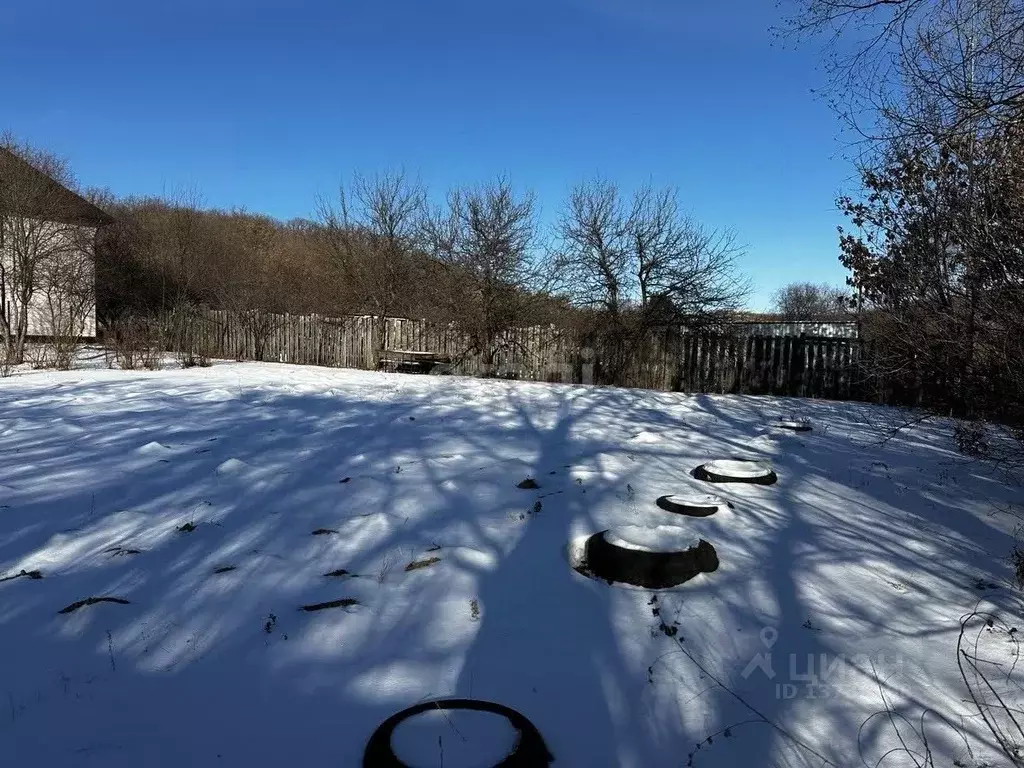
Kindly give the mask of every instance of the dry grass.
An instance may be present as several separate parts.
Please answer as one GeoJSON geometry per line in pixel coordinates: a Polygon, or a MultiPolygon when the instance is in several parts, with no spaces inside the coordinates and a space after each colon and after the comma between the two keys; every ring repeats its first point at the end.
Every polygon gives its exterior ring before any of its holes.
{"type": "Polygon", "coordinates": [[[43,578],[41,571],[36,570],[27,571],[23,569],[18,573],[10,576],[0,577],[0,582],[4,582],[20,578],[27,578],[31,580],[38,580],[43,578]]]}
{"type": "Polygon", "coordinates": [[[59,611],[58,614],[69,614],[83,607],[101,603],[112,603],[125,605],[131,603],[127,600],[122,598],[106,596],[100,597],[89,597],[70,604],[59,611]]]}
{"type": "Polygon", "coordinates": [[[343,598],[337,600],[301,606],[298,610],[309,612],[313,612],[333,608],[348,608],[354,606],[360,605],[359,601],[353,598],[343,598]]]}
{"type": "Polygon", "coordinates": [[[433,557],[418,561],[412,561],[403,569],[408,572],[428,567],[441,561],[441,558],[437,557],[433,557]]]}

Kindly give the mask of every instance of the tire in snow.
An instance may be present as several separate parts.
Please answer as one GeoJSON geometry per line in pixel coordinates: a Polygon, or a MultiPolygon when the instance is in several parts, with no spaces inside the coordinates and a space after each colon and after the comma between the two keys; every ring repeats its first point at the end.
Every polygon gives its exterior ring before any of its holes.
{"type": "Polygon", "coordinates": [[[663,495],[656,500],[657,506],[663,510],[669,512],[694,517],[705,517],[714,514],[719,508],[727,503],[713,496],[707,495],[703,496],[693,495],[663,495]]]}
{"type": "Polygon", "coordinates": [[[717,570],[719,563],[717,552],[711,544],[703,539],[685,550],[673,551],[656,551],[621,546],[608,540],[611,532],[606,530],[593,535],[586,541],[586,569],[594,576],[609,582],[618,582],[651,589],[662,589],[677,586],[703,573],[709,573],[717,570]]]}
{"type": "Polygon", "coordinates": [[[409,718],[433,710],[470,710],[492,713],[504,717],[516,732],[515,747],[495,768],[543,768],[553,762],[553,758],[538,730],[524,715],[504,705],[482,700],[451,698],[423,702],[396,713],[383,722],[370,737],[364,753],[363,768],[411,768],[396,756],[391,741],[393,733],[398,725],[409,718]]]}
{"type": "Polygon", "coordinates": [[[692,476],[699,480],[717,483],[745,483],[763,485],[771,485],[776,483],[778,478],[775,472],[766,464],[755,461],[738,459],[712,461],[699,466],[692,471],[692,476]]]}
{"type": "Polygon", "coordinates": [[[774,428],[788,430],[796,432],[807,432],[813,429],[812,425],[809,420],[791,419],[785,419],[772,422],[770,426],[774,428]]]}

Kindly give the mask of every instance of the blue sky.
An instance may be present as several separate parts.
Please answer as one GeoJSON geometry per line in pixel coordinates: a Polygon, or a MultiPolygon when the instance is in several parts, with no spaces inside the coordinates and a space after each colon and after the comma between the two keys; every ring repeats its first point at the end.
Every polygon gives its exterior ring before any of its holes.
{"type": "Polygon", "coordinates": [[[570,185],[599,173],[628,189],[647,180],[678,187],[692,215],[709,225],[733,228],[749,250],[742,265],[757,287],[751,304],[763,308],[776,287],[795,280],[843,282],[837,251],[835,196],[854,184],[835,116],[809,92],[822,84],[817,49],[781,47],[768,30],[782,13],[768,0],[521,0],[505,3],[487,0],[179,0],[163,3],[134,0],[22,0],[4,12],[0,70],[6,73],[0,128],[68,157],[83,185],[108,187],[119,194],[159,194],[196,186],[211,207],[242,207],[284,218],[310,215],[317,193],[330,193],[351,171],[402,168],[418,174],[434,191],[507,173],[516,185],[534,188],[545,215],[551,219],[570,185]]]}

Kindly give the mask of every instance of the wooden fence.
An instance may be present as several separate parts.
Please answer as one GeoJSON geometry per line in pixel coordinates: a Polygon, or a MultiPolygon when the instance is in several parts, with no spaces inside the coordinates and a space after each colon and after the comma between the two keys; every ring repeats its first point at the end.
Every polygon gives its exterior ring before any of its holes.
{"type": "Polygon", "coordinates": [[[377,368],[383,348],[441,353],[454,360],[450,373],[566,383],[618,383],[626,386],[690,392],[773,394],[858,400],[867,396],[858,373],[862,344],[855,338],[710,332],[666,332],[651,336],[644,344],[631,344],[628,365],[611,379],[609,361],[613,354],[600,341],[579,339],[572,331],[546,326],[513,329],[496,340],[494,355],[489,363],[474,351],[467,335],[454,325],[396,318],[303,316],[209,310],[165,319],[165,328],[175,329],[176,343],[210,357],[370,369],[377,368]]]}

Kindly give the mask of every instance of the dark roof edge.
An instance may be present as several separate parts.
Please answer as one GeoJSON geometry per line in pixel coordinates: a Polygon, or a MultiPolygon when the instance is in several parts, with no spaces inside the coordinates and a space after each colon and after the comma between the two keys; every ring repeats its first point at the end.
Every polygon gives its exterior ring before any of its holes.
{"type": "MultiPolygon", "coordinates": [[[[67,215],[63,213],[53,216],[52,220],[64,223],[85,223],[100,226],[109,225],[115,221],[114,217],[80,195],[41,171],[5,147],[0,147],[0,173],[4,163],[11,165],[17,165],[47,180],[47,182],[59,188],[72,204],[66,207],[73,210],[73,215],[67,215]]],[[[52,215],[42,212],[38,215],[42,218],[52,215]]]]}

